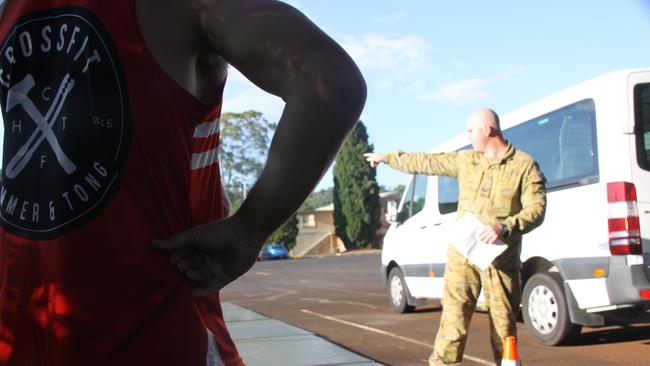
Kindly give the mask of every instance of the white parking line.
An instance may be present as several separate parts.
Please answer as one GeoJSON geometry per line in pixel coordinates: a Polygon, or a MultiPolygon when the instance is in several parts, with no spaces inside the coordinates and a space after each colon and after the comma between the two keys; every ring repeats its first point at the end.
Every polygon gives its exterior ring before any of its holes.
{"type": "Polygon", "coordinates": [[[298,292],[289,290],[271,287],[267,287],[267,289],[278,292],[282,292],[281,293],[275,294],[264,298],[265,301],[274,301],[282,297],[292,295],[298,294],[298,292]]]}
{"type": "MultiPolygon", "coordinates": [[[[398,339],[418,345],[432,349],[433,345],[428,343],[419,341],[401,336],[396,334],[385,331],[360,324],[355,323],[333,317],[313,312],[309,310],[305,309],[301,309],[301,312],[305,313],[324,319],[336,322],[368,331],[387,336],[398,339]]],[[[489,361],[476,357],[464,354],[464,359],[469,360],[482,365],[491,366],[496,366],[495,364],[489,361]]]]}
{"type": "Polygon", "coordinates": [[[309,302],[316,302],[320,304],[342,304],[354,306],[364,307],[372,309],[376,309],[379,307],[369,304],[360,302],[348,301],[342,301],[332,300],[325,298],[300,298],[300,301],[309,302]]]}

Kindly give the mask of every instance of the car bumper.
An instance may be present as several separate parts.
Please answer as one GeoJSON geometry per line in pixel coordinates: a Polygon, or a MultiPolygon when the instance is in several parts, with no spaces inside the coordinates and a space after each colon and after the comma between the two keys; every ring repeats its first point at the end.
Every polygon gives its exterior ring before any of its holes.
{"type": "Polygon", "coordinates": [[[647,268],[650,264],[650,254],[642,255],[615,256],[607,257],[561,259],[554,262],[575,297],[579,308],[591,311],[608,310],[623,306],[646,305],[650,304],[650,299],[641,294],[650,291],[650,282],[647,268]]]}

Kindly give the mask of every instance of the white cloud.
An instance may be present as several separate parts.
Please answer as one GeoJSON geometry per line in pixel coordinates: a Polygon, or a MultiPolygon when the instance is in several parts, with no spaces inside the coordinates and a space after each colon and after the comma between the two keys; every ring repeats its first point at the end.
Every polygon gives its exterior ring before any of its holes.
{"type": "Polygon", "coordinates": [[[281,99],[276,97],[261,90],[257,91],[252,90],[244,92],[229,95],[224,98],[223,106],[222,110],[224,113],[228,112],[239,113],[250,110],[261,111],[266,119],[273,122],[277,122],[280,118],[284,107],[284,103],[281,99]]]}
{"type": "Polygon", "coordinates": [[[449,63],[451,67],[457,69],[461,69],[465,68],[468,64],[468,63],[466,60],[462,59],[451,59],[449,62],[449,63]]]}
{"type": "Polygon", "coordinates": [[[383,35],[367,34],[360,37],[345,35],[340,37],[339,42],[357,63],[368,82],[379,88],[387,88],[399,85],[409,84],[413,82],[413,75],[428,68],[427,54],[431,47],[426,39],[418,36],[407,36],[396,38],[390,38],[383,35]]]}
{"type": "MultiPolygon", "coordinates": [[[[340,37],[340,43],[350,54],[361,69],[368,83],[379,88],[386,88],[396,86],[411,87],[421,79],[414,75],[428,67],[426,57],[430,47],[425,39],[415,36],[407,36],[399,38],[391,38],[380,35],[365,35],[361,37],[345,36],[340,37]]],[[[262,112],[269,121],[279,121],[285,103],[280,99],[259,89],[234,68],[230,66],[224,99],[223,112],[241,112],[252,109],[262,112]]]]}
{"type": "Polygon", "coordinates": [[[228,80],[225,88],[222,112],[231,112],[238,113],[250,110],[261,111],[266,119],[273,122],[277,122],[281,116],[285,104],[282,99],[266,92],[256,86],[242,75],[237,69],[229,66],[229,70],[228,80]]]}
{"type": "Polygon", "coordinates": [[[401,10],[374,19],[374,22],[379,24],[388,25],[392,25],[397,23],[407,18],[408,16],[408,12],[403,10],[401,10]]]}
{"type": "Polygon", "coordinates": [[[420,99],[426,100],[448,102],[456,105],[470,103],[485,99],[489,96],[488,88],[493,84],[509,79],[513,76],[526,72],[526,67],[519,67],[494,75],[478,78],[465,78],[453,81],[442,86],[431,92],[421,94],[420,99]]]}
{"type": "Polygon", "coordinates": [[[459,103],[476,101],[477,100],[484,99],[488,94],[483,88],[489,83],[489,79],[465,79],[457,80],[442,86],[434,91],[423,95],[420,97],[423,99],[435,101],[447,101],[455,104],[459,103]]]}

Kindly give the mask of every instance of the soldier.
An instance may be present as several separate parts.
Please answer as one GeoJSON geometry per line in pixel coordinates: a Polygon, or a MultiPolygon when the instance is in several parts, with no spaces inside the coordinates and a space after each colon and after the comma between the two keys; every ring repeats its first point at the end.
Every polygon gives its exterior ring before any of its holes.
{"type": "Polygon", "coordinates": [[[395,169],[412,174],[444,175],[455,178],[459,181],[459,194],[458,221],[467,213],[472,213],[486,226],[478,238],[486,243],[495,243],[499,238],[508,245],[507,249],[492,262],[486,270],[482,271],[450,245],[447,254],[448,260],[445,271],[444,304],[440,323],[429,365],[459,365],[462,359],[470,320],[475,308],[480,291],[483,286],[490,319],[490,339],[495,361],[500,364],[505,336],[516,336],[516,317],[520,300],[521,236],[539,226],[543,221],[546,203],[544,179],[534,159],[505,140],[501,131],[497,114],[491,109],[482,109],[470,114],[467,123],[467,132],[474,149],[440,154],[422,153],[408,154],[398,151],[387,154],[367,153],[363,155],[373,168],[382,161],[395,169]]]}

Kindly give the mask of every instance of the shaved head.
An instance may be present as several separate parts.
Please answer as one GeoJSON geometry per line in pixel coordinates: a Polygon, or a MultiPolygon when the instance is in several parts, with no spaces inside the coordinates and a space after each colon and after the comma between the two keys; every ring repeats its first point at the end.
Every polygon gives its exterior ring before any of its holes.
{"type": "Polygon", "coordinates": [[[491,109],[487,108],[483,108],[470,114],[468,119],[473,126],[477,127],[481,127],[486,126],[491,128],[495,130],[499,135],[501,134],[499,118],[495,111],[491,109]]]}
{"type": "Polygon", "coordinates": [[[504,142],[500,127],[499,118],[494,110],[488,108],[484,108],[471,113],[468,117],[467,122],[467,127],[468,137],[472,144],[475,150],[485,152],[489,150],[493,150],[493,146],[501,146],[504,142]]]}

